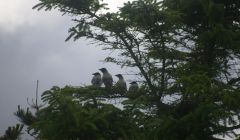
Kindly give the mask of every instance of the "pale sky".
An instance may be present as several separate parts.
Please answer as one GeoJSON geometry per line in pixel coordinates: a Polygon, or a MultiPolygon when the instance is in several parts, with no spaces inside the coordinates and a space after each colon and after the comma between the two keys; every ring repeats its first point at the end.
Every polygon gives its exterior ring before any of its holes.
{"type": "MultiPolygon", "coordinates": [[[[67,35],[68,28],[73,24],[70,17],[64,16],[56,10],[47,12],[43,11],[32,10],[33,6],[38,3],[38,0],[0,0],[0,69],[0,137],[9,126],[14,126],[18,119],[13,114],[17,109],[17,105],[19,104],[26,108],[27,104],[27,98],[31,99],[34,98],[36,85],[36,80],[40,80],[39,87],[39,92],[41,93],[55,85],[61,86],[70,85],[78,85],[89,84],[92,77],[92,73],[96,72],[99,68],[104,67],[108,68],[112,75],[119,73],[126,73],[126,71],[118,66],[101,62],[109,52],[104,51],[97,47],[90,45],[88,41],[82,40],[65,42],[67,35]]],[[[121,6],[124,0],[105,0],[110,6],[114,10],[121,6]]]]}

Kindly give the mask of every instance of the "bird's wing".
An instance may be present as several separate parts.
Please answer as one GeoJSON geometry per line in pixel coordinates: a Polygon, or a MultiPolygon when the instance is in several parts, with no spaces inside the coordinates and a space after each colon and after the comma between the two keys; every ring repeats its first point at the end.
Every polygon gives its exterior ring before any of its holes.
{"type": "Polygon", "coordinates": [[[93,80],[91,81],[93,85],[100,85],[100,87],[102,83],[101,76],[95,76],[91,79],[93,80]]]}
{"type": "Polygon", "coordinates": [[[113,80],[112,76],[108,73],[104,75],[103,74],[103,79],[102,79],[105,85],[110,86],[114,85],[113,84],[113,80]]]}

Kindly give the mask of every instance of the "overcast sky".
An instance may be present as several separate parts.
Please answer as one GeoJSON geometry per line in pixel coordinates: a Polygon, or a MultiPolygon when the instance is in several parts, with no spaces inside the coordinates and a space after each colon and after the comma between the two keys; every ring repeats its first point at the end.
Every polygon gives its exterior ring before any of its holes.
{"type": "MultiPolygon", "coordinates": [[[[17,119],[13,114],[17,109],[17,104],[27,107],[27,98],[31,99],[34,98],[36,84],[36,80],[40,80],[39,87],[39,92],[41,93],[55,85],[61,86],[70,85],[76,85],[90,84],[92,73],[97,71],[100,67],[107,67],[112,74],[121,73],[125,73],[125,71],[118,66],[108,64],[101,62],[109,53],[91,45],[86,40],[82,40],[65,42],[67,35],[68,28],[72,26],[71,18],[63,15],[56,10],[48,12],[32,10],[32,8],[39,0],[0,0],[0,80],[0,135],[2,135],[8,126],[16,125],[17,119]]],[[[118,8],[124,0],[106,0],[114,10],[118,8]]]]}

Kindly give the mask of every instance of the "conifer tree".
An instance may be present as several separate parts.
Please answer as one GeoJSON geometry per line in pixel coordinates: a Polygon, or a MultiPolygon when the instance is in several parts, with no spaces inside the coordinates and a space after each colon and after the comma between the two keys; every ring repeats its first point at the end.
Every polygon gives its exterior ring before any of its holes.
{"type": "Polygon", "coordinates": [[[4,135],[0,137],[0,140],[19,140],[22,133],[23,125],[17,124],[15,125],[17,126],[10,127],[9,126],[7,130],[6,130],[4,135]]]}
{"type": "Polygon", "coordinates": [[[107,49],[118,52],[120,57],[109,56],[104,60],[126,67],[138,68],[140,72],[136,74],[143,79],[139,90],[131,96],[125,96],[125,100],[121,101],[125,108],[119,110],[113,103],[109,104],[103,101],[114,99],[119,99],[123,97],[110,95],[104,88],[91,86],[75,88],[67,86],[63,88],[55,87],[43,93],[42,99],[47,105],[39,110],[37,117],[28,126],[33,130],[33,134],[40,138],[53,140],[60,139],[130,139],[190,140],[214,140],[218,136],[228,136],[236,138],[240,135],[236,130],[240,128],[240,94],[239,87],[240,79],[239,74],[240,40],[240,1],[236,0],[137,0],[125,3],[117,12],[109,12],[106,4],[98,0],[39,0],[40,2],[33,8],[39,10],[43,9],[47,10],[58,9],[64,14],[71,15],[76,25],[69,29],[69,36],[66,41],[70,39],[77,40],[81,38],[86,38],[107,49]]]}

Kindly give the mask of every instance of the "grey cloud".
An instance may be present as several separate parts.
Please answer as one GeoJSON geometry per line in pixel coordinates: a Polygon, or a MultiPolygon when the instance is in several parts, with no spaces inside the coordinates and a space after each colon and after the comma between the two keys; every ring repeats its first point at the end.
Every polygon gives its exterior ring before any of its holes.
{"type": "Polygon", "coordinates": [[[62,17],[64,19],[50,28],[47,26],[41,26],[41,24],[32,26],[27,24],[17,28],[14,32],[8,32],[4,29],[0,27],[0,113],[0,135],[10,125],[16,124],[16,119],[13,115],[13,113],[16,109],[18,104],[26,105],[26,97],[33,98],[35,90],[35,81],[40,79],[40,92],[49,89],[51,86],[56,85],[63,86],[67,84],[79,85],[82,83],[89,83],[91,77],[87,75],[98,69],[101,64],[98,60],[104,58],[104,52],[86,45],[85,41],[69,42],[65,43],[64,41],[67,36],[67,28],[68,30],[70,20],[66,20],[66,18],[62,17]]]}

